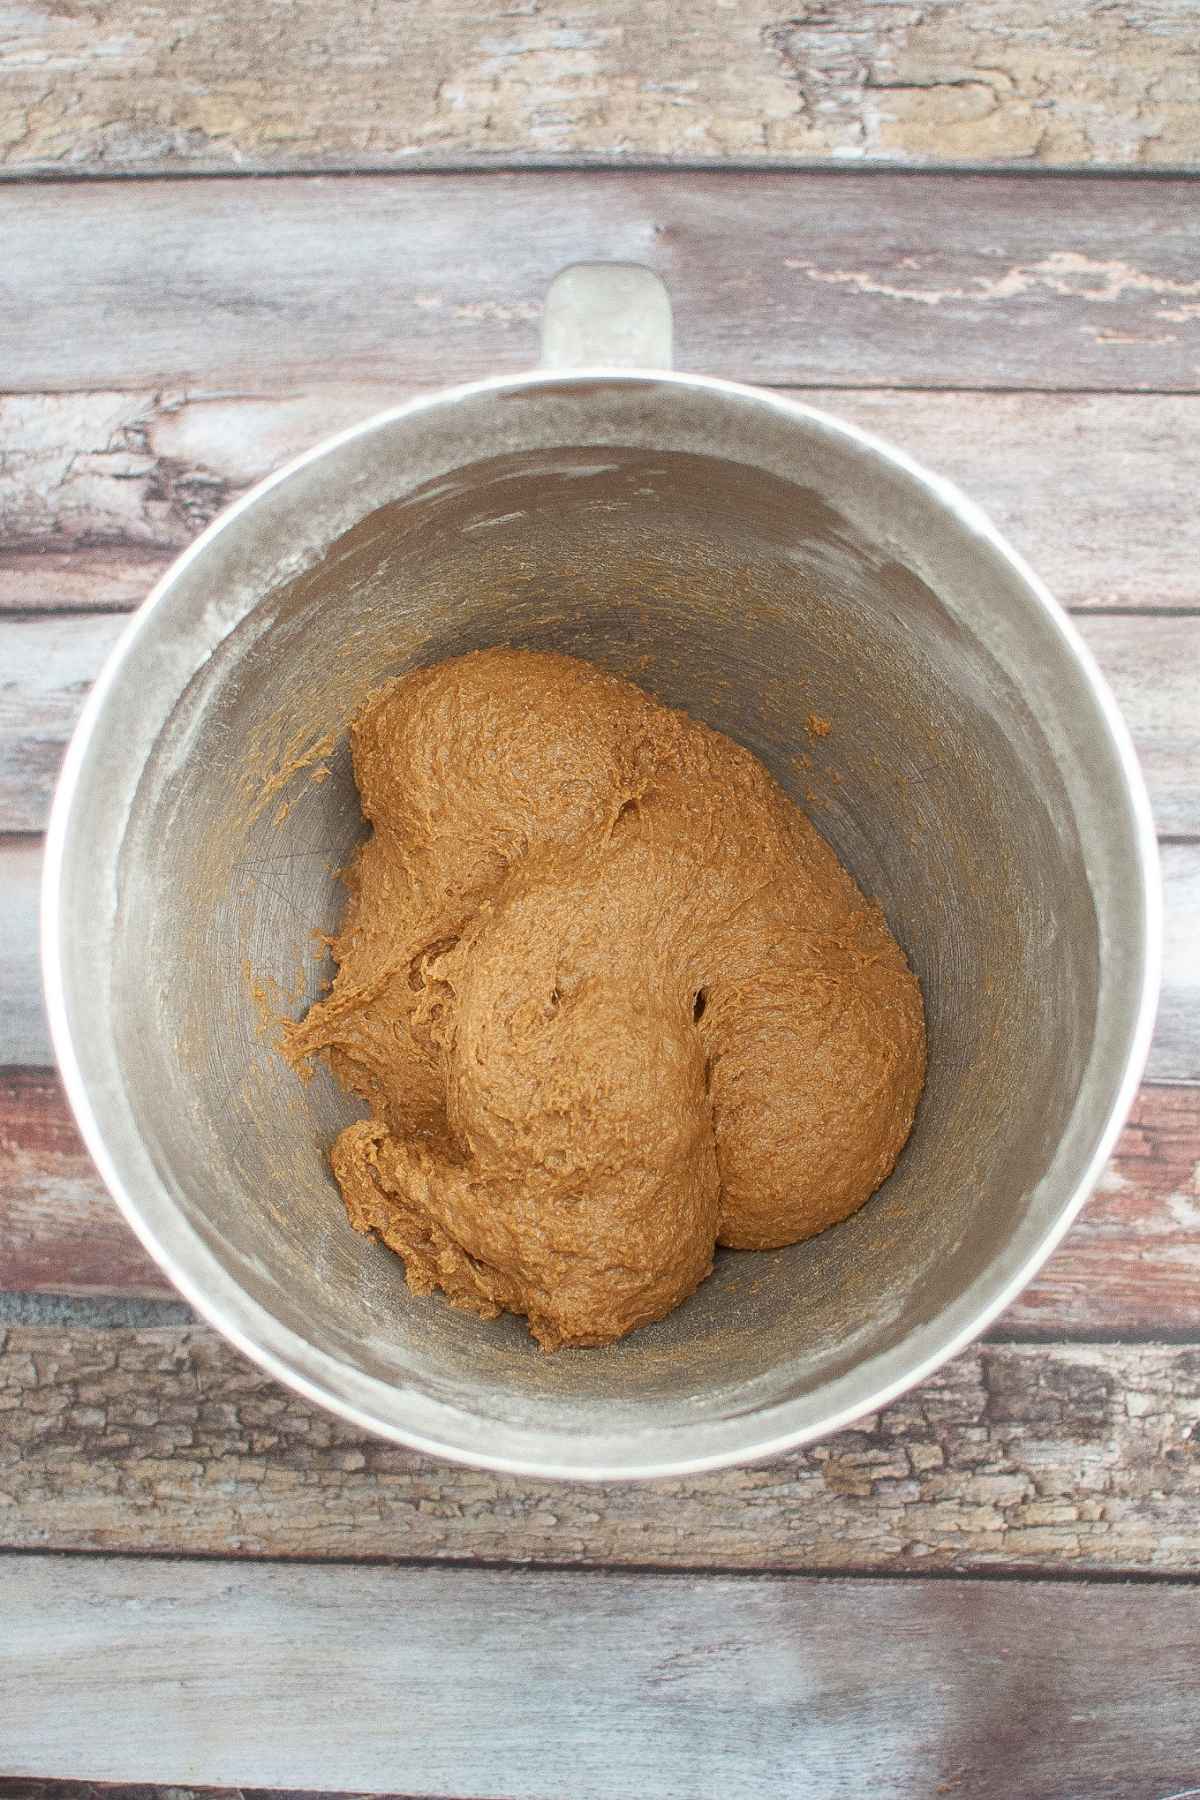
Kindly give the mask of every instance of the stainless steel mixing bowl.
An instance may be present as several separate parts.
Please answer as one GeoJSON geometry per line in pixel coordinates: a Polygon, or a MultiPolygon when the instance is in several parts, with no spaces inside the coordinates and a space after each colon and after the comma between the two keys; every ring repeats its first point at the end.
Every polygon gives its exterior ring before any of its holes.
{"type": "Polygon", "coordinates": [[[874,1410],[952,1355],[999,1313],[1065,1232],[1109,1153],[1145,1058],[1157,986],[1158,906],[1154,838],[1142,780],[1116,707],[1068,620],[983,515],[956,490],[856,429],[768,391],[614,363],[669,360],[669,307],[645,271],[572,270],[552,290],[542,372],[481,382],[396,408],[323,444],[240,500],[182,556],[129,627],[92,695],[67,759],[51,827],[44,898],[49,1012],[67,1087],[90,1150],[134,1229],[195,1307],[271,1373],[365,1428],[450,1457],[536,1475],[621,1477],[679,1473],[785,1450],[874,1410]],[[328,971],[310,934],[333,927],[341,902],[335,875],[363,830],[348,758],[345,725],[366,694],[393,673],[491,643],[559,648],[627,675],[751,747],[807,807],[865,889],[881,901],[924,986],[930,1042],[929,1080],[910,1143],[890,1181],[856,1217],[811,1242],[774,1254],[725,1253],[704,1287],[668,1319],[609,1349],[541,1355],[518,1320],[484,1323],[408,1292],[399,1260],[349,1229],[325,1154],[354,1107],[323,1072],[305,1087],[275,1054],[265,1013],[301,1010],[328,971]],[[812,713],[831,721],[828,737],[805,731],[812,713]]]}

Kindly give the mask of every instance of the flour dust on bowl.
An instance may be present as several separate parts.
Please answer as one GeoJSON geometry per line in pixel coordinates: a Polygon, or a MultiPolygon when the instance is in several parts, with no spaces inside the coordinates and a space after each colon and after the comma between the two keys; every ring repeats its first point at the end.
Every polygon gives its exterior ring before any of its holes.
{"type": "Polygon", "coordinates": [[[608,367],[493,380],[395,410],[329,442],[240,501],[176,565],[128,630],[92,697],[69,755],[52,823],[45,905],[48,1005],[69,1092],[93,1155],[132,1224],[190,1301],[265,1368],[364,1427],[443,1455],[537,1475],[627,1477],[680,1472],[761,1456],[827,1433],[906,1388],[981,1330],[1031,1275],[1082,1205],[1118,1130],[1145,1057],[1156,991],[1158,923],[1154,844],[1146,800],[1122,721],[1067,620],[982,516],[953,490],[855,430],[787,400],[724,382],[608,367]],[[927,1008],[929,1075],[913,1133],[893,1175],[859,1214],[783,1252],[733,1252],[675,1313],[608,1348],[541,1354],[516,1317],[485,1322],[408,1291],[399,1259],[348,1228],[326,1153],[355,1107],[323,1070],[305,1087],[278,1057],[265,1014],[303,1011],[329,972],[311,933],[334,931],[343,899],[336,877],[362,834],[345,729],[369,692],[408,669],[494,644],[562,651],[628,677],[752,749],[805,808],[888,921],[920,980],[927,1008]],[[831,722],[828,737],[805,732],[812,713],[831,722]]]}

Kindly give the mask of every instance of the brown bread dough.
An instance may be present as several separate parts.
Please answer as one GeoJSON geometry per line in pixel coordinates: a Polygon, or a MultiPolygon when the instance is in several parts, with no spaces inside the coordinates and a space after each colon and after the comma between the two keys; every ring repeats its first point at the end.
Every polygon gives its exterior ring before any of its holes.
{"type": "Polygon", "coordinates": [[[768,1249],[804,1239],[853,1213],[888,1175],[908,1135],[924,1075],[925,1042],[921,993],[878,908],[865,899],[824,841],[748,750],[589,664],[562,656],[494,649],[412,673],[374,695],[351,726],[353,761],[364,813],[374,828],[345,877],[350,899],[333,952],[339,968],[331,993],[288,1031],[287,1053],[296,1063],[323,1051],[340,1081],[369,1104],[371,1116],[340,1135],[331,1156],[351,1222],[404,1256],[409,1284],[490,1319],[505,1309],[524,1315],[542,1346],[605,1344],[673,1309],[710,1273],[715,1244],[768,1249]]]}

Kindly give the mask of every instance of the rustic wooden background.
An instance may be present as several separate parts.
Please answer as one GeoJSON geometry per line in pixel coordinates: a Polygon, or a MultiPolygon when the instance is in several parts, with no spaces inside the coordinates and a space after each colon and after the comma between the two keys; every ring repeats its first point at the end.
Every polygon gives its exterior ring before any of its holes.
{"type": "Polygon", "coordinates": [[[313,0],[25,2],[0,20],[0,1422],[0,1785],[12,1800],[92,1795],[98,1782],[599,1800],[680,1796],[978,1796],[982,1800],[1160,1800],[1200,1784],[1200,516],[1200,13],[1194,0],[822,1],[783,17],[764,0],[582,4],[313,0]],[[987,1339],[904,1400],[839,1437],[766,1466],[638,1487],[558,1486],[466,1471],[363,1438],[270,1382],[191,1317],[121,1223],[78,1141],[53,1070],[39,998],[35,917],[41,834],[57,762],[88,683],[149,582],[233,494],[318,437],[416,389],[532,362],[545,283],[565,261],[601,255],[649,262],[672,286],[681,365],[792,389],[905,445],[976,493],[1071,608],[1117,692],[1142,754],[1161,835],[1168,930],[1163,1006],[1145,1083],[1101,1189],[1062,1249],[987,1339]]]}

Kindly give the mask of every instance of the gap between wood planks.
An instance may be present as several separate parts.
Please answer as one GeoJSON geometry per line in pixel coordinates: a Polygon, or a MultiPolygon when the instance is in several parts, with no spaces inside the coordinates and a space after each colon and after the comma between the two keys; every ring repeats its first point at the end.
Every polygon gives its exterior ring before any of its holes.
{"type": "MultiPolygon", "coordinates": [[[[145,1783],[100,1783],[68,1778],[11,1778],[0,1776],[0,1800],[335,1800],[331,1794],[305,1791],[242,1787],[238,1788],[188,1787],[166,1787],[145,1783]]],[[[429,1796],[403,1795],[392,1792],[384,1795],[357,1795],[354,1800],[430,1800],[429,1796]]],[[[465,1796],[440,1796],[435,1800],[473,1800],[465,1796]]]]}
{"type": "MultiPolygon", "coordinates": [[[[856,158],[852,163],[834,163],[822,158],[778,158],[765,162],[746,157],[623,157],[601,154],[593,156],[480,156],[471,158],[415,159],[401,167],[369,161],[330,167],[299,162],[289,167],[210,167],[109,170],[64,169],[14,170],[0,166],[0,187],[15,188],[216,182],[256,182],[390,180],[491,175],[633,176],[748,175],[973,179],[985,178],[1139,183],[1200,181],[1200,166],[1187,162],[1132,168],[1116,163],[1058,163],[1053,166],[966,160],[931,164],[856,158]]],[[[1119,391],[1106,386],[1098,391],[1119,391]]]]}
{"type": "Polygon", "coordinates": [[[336,181],[510,175],[614,176],[760,175],[843,178],[859,176],[883,176],[922,180],[979,178],[1142,183],[1200,181],[1200,168],[1194,160],[1133,167],[1116,162],[1061,161],[1051,165],[964,158],[933,163],[864,157],[837,163],[821,156],[759,158],[735,155],[707,157],[597,154],[519,154],[499,152],[472,156],[414,157],[402,166],[366,158],[333,165],[298,160],[287,166],[113,168],[0,168],[0,186],[16,188],[150,183],[336,181]]]}
{"type": "MultiPolygon", "coordinates": [[[[0,1290],[0,1335],[7,1326],[63,1327],[90,1330],[157,1330],[202,1325],[202,1321],[181,1298],[81,1293],[66,1277],[63,1282],[33,1289],[0,1290]]],[[[1030,1347],[1072,1344],[1083,1346],[1133,1345],[1187,1348],[1200,1344],[1200,1322],[1182,1326],[1121,1324],[1106,1328],[1091,1324],[1076,1328],[1046,1324],[1009,1323],[1008,1312],[980,1336],[979,1343],[1030,1347]]],[[[124,1225],[114,1212],[114,1225],[124,1225]]]]}
{"type": "MultiPolygon", "coordinates": [[[[943,1583],[1014,1585],[1033,1588],[1055,1585],[1092,1588],[1199,1588],[1200,1572],[1162,1570],[1011,1566],[923,1568],[869,1568],[828,1564],[812,1567],[767,1561],[745,1566],[682,1562],[560,1561],[523,1558],[374,1554],[254,1553],[252,1558],[231,1557],[227,1551],[155,1550],[118,1552],[143,1564],[236,1566],[335,1569],[343,1567],[395,1571],[479,1571],[507,1575],[585,1575],[596,1579],[651,1576],[688,1582],[753,1580],[758,1577],[786,1582],[835,1581],[850,1583],[943,1583]]],[[[0,1544],[0,1565],[28,1558],[87,1563],[115,1557],[106,1547],[26,1547],[0,1544]]],[[[5,1794],[5,1778],[0,1775],[0,1797],[5,1794]]]]}

